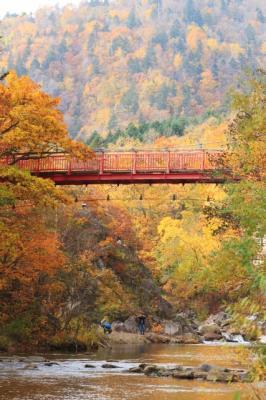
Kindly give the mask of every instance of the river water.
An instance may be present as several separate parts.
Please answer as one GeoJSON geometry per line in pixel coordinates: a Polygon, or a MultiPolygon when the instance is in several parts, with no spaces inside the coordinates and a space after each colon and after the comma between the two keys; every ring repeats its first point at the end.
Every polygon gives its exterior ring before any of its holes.
{"type": "MultiPolygon", "coordinates": [[[[102,350],[94,354],[86,354],[68,355],[54,354],[46,357],[57,362],[59,365],[46,366],[42,363],[37,363],[38,368],[33,370],[25,369],[29,365],[15,358],[0,357],[0,400],[134,400],[234,400],[237,392],[241,393],[241,400],[251,399],[250,395],[251,387],[247,384],[222,384],[197,381],[189,381],[170,378],[153,378],[140,375],[128,374],[125,370],[142,362],[154,363],[164,365],[179,365],[194,366],[206,363],[228,367],[248,367],[248,359],[239,346],[219,345],[144,345],[135,346],[121,345],[108,350],[102,350]],[[111,362],[119,367],[115,369],[104,369],[100,366],[107,361],[111,362]],[[94,368],[84,368],[89,362],[94,368]]],[[[266,399],[266,387],[263,393],[261,398],[266,399]]]]}

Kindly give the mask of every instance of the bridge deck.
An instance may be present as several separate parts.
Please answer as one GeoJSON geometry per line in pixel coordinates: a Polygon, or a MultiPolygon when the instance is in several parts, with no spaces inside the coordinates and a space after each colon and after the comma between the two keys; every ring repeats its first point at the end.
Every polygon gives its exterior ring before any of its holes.
{"type": "MultiPolygon", "coordinates": [[[[23,169],[27,169],[33,174],[37,176],[49,178],[59,185],[70,185],[116,183],[126,184],[139,183],[191,183],[195,182],[212,183],[221,182],[223,179],[217,175],[215,162],[222,152],[218,151],[212,151],[199,150],[195,151],[151,151],[129,152],[97,152],[89,159],[82,161],[71,158],[67,155],[63,154],[56,154],[43,158],[35,159],[19,160],[16,165],[23,169]]],[[[10,163],[9,158],[0,160],[2,164],[6,164],[10,163]]]]}

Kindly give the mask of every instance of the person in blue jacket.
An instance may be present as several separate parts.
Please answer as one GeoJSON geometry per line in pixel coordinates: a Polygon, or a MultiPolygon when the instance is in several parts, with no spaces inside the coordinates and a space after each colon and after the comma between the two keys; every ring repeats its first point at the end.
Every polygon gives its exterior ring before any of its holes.
{"type": "Polygon", "coordinates": [[[107,317],[104,317],[100,324],[103,329],[105,334],[109,334],[112,333],[112,326],[107,317]]]}

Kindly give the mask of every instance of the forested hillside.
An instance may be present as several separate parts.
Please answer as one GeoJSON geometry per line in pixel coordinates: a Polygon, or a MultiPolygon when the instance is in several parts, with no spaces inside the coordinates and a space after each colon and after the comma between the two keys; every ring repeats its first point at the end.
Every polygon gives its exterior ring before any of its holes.
{"type": "Polygon", "coordinates": [[[85,1],[78,7],[71,6],[40,9],[35,15],[7,15],[1,22],[1,32],[4,37],[4,49],[0,62],[1,70],[14,69],[20,75],[26,74],[42,85],[49,94],[62,97],[61,107],[72,136],[87,139],[97,131],[100,136],[106,137],[110,131],[123,130],[131,123],[144,126],[144,140],[148,141],[168,130],[168,134],[182,135],[185,128],[195,116],[199,118],[215,110],[227,110],[227,93],[233,82],[237,81],[246,68],[262,67],[266,59],[266,9],[264,0],[203,0],[199,1],[187,0],[128,0],[107,1],[94,0],[89,2],[85,1]],[[158,126],[154,121],[167,121],[166,125],[158,126]],[[147,129],[147,122],[153,122],[152,129],[147,129]]]}

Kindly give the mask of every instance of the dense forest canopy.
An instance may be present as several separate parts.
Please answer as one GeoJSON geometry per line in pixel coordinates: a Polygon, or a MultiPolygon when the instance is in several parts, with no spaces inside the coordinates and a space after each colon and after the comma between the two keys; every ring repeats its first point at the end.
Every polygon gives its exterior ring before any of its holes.
{"type": "MultiPolygon", "coordinates": [[[[227,93],[233,82],[241,77],[246,67],[253,70],[266,64],[266,9],[264,0],[251,1],[247,0],[203,0],[199,2],[194,0],[128,0],[105,1],[82,1],[79,6],[51,7],[42,8],[33,15],[7,15],[1,22],[1,31],[4,36],[4,51],[1,58],[1,69],[15,69],[19,75],[26,74],[42,85],[49,94],[62,97],[61,108],[72,136],[88,139],[93,133],[105,138],[110,131],[124,130],[131,123],[139,125],[151,122],[168,120],[173,134],[181,135],[189,117],[201,116],[207,112],[228,110],[227,93]]],[[[154,126],[149,136],[154,137],[154,126]]],[[[146,140],[150,139],[146,133],[146,140]]]]}

